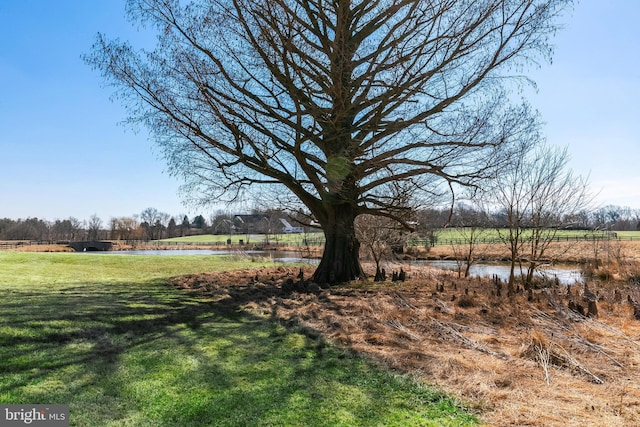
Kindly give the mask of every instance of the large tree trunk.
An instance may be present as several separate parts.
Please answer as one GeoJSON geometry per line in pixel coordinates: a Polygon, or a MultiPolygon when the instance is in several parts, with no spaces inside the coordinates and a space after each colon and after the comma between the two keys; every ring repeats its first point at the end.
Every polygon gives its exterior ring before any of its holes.
{"type": "Polygon", "coordinates": [[[322,259],[312,278],[314,282],[321,284],[331,284],[342,283],[365,277],[359,259],[359,252],[360,244],[356,237],[354,224],[355,214],[352,206],[346,203],[330,207],[327,223],[322,225],[326,241],[322,259]]]}

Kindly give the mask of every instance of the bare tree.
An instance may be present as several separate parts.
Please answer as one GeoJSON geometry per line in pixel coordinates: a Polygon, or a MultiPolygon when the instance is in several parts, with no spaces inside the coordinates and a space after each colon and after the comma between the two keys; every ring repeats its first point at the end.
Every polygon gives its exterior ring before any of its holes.
{"type": "Polygon", "coordinates": [[[401,220],[407,207],[391,196],[390,186],[399,186],[419,200],[421,192],[434,191],[440,183],[470,185],[492,174],[495,167],[509,160],[511,142],[535,125],[525,106],[510,107],[502,87],[506,76],[551,57],[549,39],[557,27],[556,20],[573,1],[567,0],[344,0],[195,1],[184,6],[179,0],[129,0],[127,10],[131,19],[158,31],[157,49],[137,52],[131,45],[99,35],[92,52],[84,60],[101,71],[130,110],[130,121],[145,123],[161,145],[172,172],[185,178],[187,189],[201,201],[237,200],[245,189],[262,185],[279,186],[278,195],[290,194],[309,211],[325,233],[326,247],[313,279],[319,283],[347,281],[364,275],[358,257],[360,244],[355,235],[354,219],[363,213],[401,220]]]}
{"type": "Polygon", "coordinates": [[[587,179],[575,175],[566,167],[569,158],[567,149],[541,144],[526,152],[510,170],[497,177],[492,193],[496,196],[495,203],[506,212],[507,222],[507,231],[498,229],[503,241],[507,243],[511,253],[511,266],[508,290],[513,291],[516,263],[520,263],[522,258],[527,258],[526,274],[522,276],[525,289],[531,286],[534,273],[546,255],[548,249],[556,237],[558,232],[571,224],[576,215],[590,207],[592,197],[589,192],[587,179]]]}
{"type": "Polygon", "coordinates": [[[276,210],[269,209],[264,212],[265,216],[264,221],[265,221],[264,236],[265,244],[269,245],[273,242],[277,245],[279,242],[280,238],[283,228],[283,224],[280,219],[284,219],[283,213],[276,210]]]}
{"type": "Polygon", "coordinates": [[[150,207],[143,210],[140,215],[141,225],[145,231],[147,240],[156,240],[161,239],[171,217],[169,214],[162,212],[155,208],[150,207]]]}
{"type": "Polygon", "coordinates": [[[409,237],[404,231],[402,226],[389,218],[370,215],[360,215],[356,221],[356,236],[370,256],[373,258],[376,266],[375,281],[384,281],[384,273],[381,268],[381,261],[391,255],[393,247],[401,246],[405,244],[409,237]]]}
{"type": "Polygon", "coordinates": [[[49,240],[52,233],[51,231],[52,225],[45,220],[34,217],[32,218],[13,220],[5,218],[4,220],[0,221],[0,228],[2,232],[2,238],[9,240],[29,240],[40,241],[49,240]]]}
{"type": "Polygon", "coordinates": [[[425,239],[425,249],[428,251],[432,247],[436,245],[438,241],[438,236],[444,227],[448,225],[451,219],[451,207],[446,209],[433,207],[418,209],[415,213],[417,224],[416,231],[420,237],[425,239]]]}
{"type": "Polygon", "coordinates": [[[527,252],[528,264],[525,286],[529,286],[532,282],[534,271],[547,254],[547,250],[556,237],[559,230],[563,229],[568,225],[575,214],[590,207],[594,197],[590,194],[587,179],[573,174],[567,167],[569,159],[567,148],[549,147],[544,145],[532,162],[532,174],[529,181],[532,188],[532,206],[528,226],[531,231],[527,252]]]}
{"type": "Polygon", "coordinates": [[[478,257],[482,257],[483,253],[481,244],[488,234],[490,229],[486,226],[490,223],[486,211],[479,202],[478,206],[473,207],[460,205],[456,207],[453,218],[452,223],[462,244],[452,244],[452,248],[457,262],[459,275],[468,277],[470,272],[471,266],[477,262],[478,257]]]}
{"type": "Polygon", "coordinates": [[[111,217],[111,240],[123,240],[128,243],[132,243],[136,240],[140,240],[142,237],[142,230],[136,217],[121,217],[115,218],[111,217]]]}
{"type": "Polygon", "coordinates": [[[98,214],[93,214],[89,219],[87,223],[87,237],[89,241],[96,241],[100,239],[100,230],[102,226],[102,220],[96,215],[98,214]]]}
{"type": "Polygon", "coordinates": [[[56,239],[60,240],[75,241],[82,240],[83,235],[82,226],[82,222],[74,217],[69,217],[68,219],[62,220],[55,220],[55,222],[51,224],[51,235],[56,239]]]}

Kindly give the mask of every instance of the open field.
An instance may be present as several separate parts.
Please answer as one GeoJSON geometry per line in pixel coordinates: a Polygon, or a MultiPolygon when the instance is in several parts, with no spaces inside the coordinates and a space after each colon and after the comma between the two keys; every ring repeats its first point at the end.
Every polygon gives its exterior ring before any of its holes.
{"type": "MultiPolygon", "coordinates": [[[[91,254],[0,252],[0,403],[70,403],[72,426],[193,426],[256,425],[355,426],[388,425],[452,426],[475,425],[474,418],[461,410],[453,401],[421,383],[378,367],[349,351],[329,344],[320,335],[295,325],[284,327],[278,316],[247,309],[254,304],[261,305],[280,294],[279,286],[270,286],[271,297],[241,285],[262,266],[252,262],[246,271],[247,260],[238,257],[229,259],[208,256],[156,257],[91,254]],[[180,290],[168,282],[181,283],[186,275],[204,271],[221,271],[220,275],[233,283],[227,296],[180,290]],[[242,267],[244,272],[233,272],[242,267]]],[[[290,274],[282,268],[272,274],[290,274]]]]}
{"type": "MultiPolygon", "coordinates": [[[[559,230],[553,234],[553,240],[566,242],[602,240],[612,240],[631,241],[635,240],[640,241],[640,231],[624,231],[612,232],[581,230],[559,230]]],[[[408,243],[411,245],[418,246],[427,244],[438,246],[463,243],[469,240],[470,233],[470,229],[464,228],[452,228],[454,227],[436,230],[434,239],[416,239],[408,243]]],[[[504,229],[503,230],[487,228],[474,230],[474,239],[479,242],[484,243],[497,243],[502,241],[508,234],[508,230],[504,229]]],[[[527,239],[527,230],[523,230],[524,239],[527,239]]]]}
{"type": "Polygon", "coordinates": [[[634,240],[636,239],[640,240],[640,231],[615,231],[616,235],[620,238],[626,238],[624,239],[630,238],[634,240]]]}
{"type": "MultiPolygon", "coordinates": [[[[238,244],[241,239],[246,244],[262,244],[267,240],[265,235],[218,235],[207,234],[165,239],[152,242],[159,245],[183,244],[188,245],[206,244],[221,245],[226,244],[227,239],[231,239],[232,244],[238,244]]],[[[608,232],[581,230],[560,230],[554,236],[554,240],[567,242],[601,240],[640,241],[640,231],[619,231],[612,233],[608,232]]],[[[420,238],[408,241],[408,246],[419,246],[432,245],[439,246],[463,243],[468,239],[469,231],[465,229],[453,228],[437,229],[434,240],[420,238]]],[[[302,234],[281,234],[269,236],[269,242],[284,245],[298,246],[307,244],[312,245],[323,245],[324,237],[321,232],[302,234]]],[[[501,235],[506,236],[507,230],[484,229],[476,231],[476,239],[484,243],[496,243],[501,241],[501,235]]]]}

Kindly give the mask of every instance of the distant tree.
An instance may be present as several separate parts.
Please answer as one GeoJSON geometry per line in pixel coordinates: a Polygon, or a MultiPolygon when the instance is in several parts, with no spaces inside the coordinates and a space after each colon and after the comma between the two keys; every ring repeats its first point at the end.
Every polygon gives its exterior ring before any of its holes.
{"type": "Polygon", "coordinates": [[[417,222],[416,231],[420,237],[426,239],[425,248],[427,250],[432,246],[436,244],[438,240],[438,234],[442,229],[444,227],[448,225],[451,219],[451,209],[425,208],[416,210],[415,217],[417,222]]]}
{"type": "Polygon", "coordinates": [[[145,231],[147,241],[148,240],[157,240],[162,238],[168,222],[170,218],[169,214],[162,212],[155,208],[150,207],[143,210],[140,215],[141,225],[145,231]]]}
{"type": "Polygon", "coordinates": [[[407,207],[389,195],[393,185],[418,200],[439,185],[473,185],[509,160],[512,143],[535,126],[526,107],[511,107],[503,89],[507,77],[551,57],[550,36],[554,33],[558,16],[573,2],[569,0],[352,0],[196,1],[128,0],[128,17],[158,32],[158,46],[153,52],[137,52],[128,44],[99,35],[92,53],[84,58],[116,86],[118,96],[130,109],[130,121],[145,123],[162,146],[173,173],[183,175],[191,192],[203,201],[236,200],[243,190],[263,185],[275,186],[273,201],[293,197],[309,211],[325,233],[324,255],[312,279],[319,283],[347,281],[363,276],[354,222],[360,214],[376,215],[402,222],[407,207]]]}
{"type": "Polygon", "coordinates": [[[394,247],[401,247],[405,244],[409,237],[402,225],[388,218],[370,215],[360,215],[356,221],[356,235],[363,247],[372,258],[376,266],[375,281],[383,281],[385,276],[380,263],[391,256],[394,247]]]}
{"type": "Polygon", "coordinates": [[[96,241],[100,239],[100,232],[102,225],[102,220],[94,213],[89,219],[87,223],[87,237],[89,241],[96,241]]]}
{"type": "Polygon", "coordinates": [[[488,213],[482,203],[477,203],[474,207],[462,205],[458,205],[453,213],[451,224],[455,229],[461,244],[451,244],[458,264],[458,272],[465,277],[469,276],[471,267],[477,262],[477,258],[483,254],[482,249],[486,247],[481,245],[488,234],[490,222],[488,218],[488,213]]]}
{"type": "Polygon", "coordinates": [[[205,218],[201,215],[197,215],[193,220],[193,227],[199,229],[203,229],[207,226],[205,218]]]}
{"type": "Polygon", "coordinates": [[[511,169],[498,176],[490,192],[494,197],[492,202],[501,207],[506,213],[508,224],[507,230],[497,229],[509,249],[511,256],[511,264],[509,282],[509,291],[513,292],[516,265],[523,258],[527,259],[526,274],[522,275],[525,289],[531,286],[534,273],[560,229],[564,229],[576,215],[589,207],[592,200],[586,179],[575,175],[567,167],[569,156],[566,148],[558,148],[542,144],[526,146],[536,148],[528,150],[511,169]]]}
{"type": "Polygon", "coordinates": [[[8,236],[8,230],[15,226],[16,221],[12,219],[8,218],[0,218],[0,239],[4,240],[8,240],[7,234],[8,236]]]}
{"type": "Polygon", "coordinates": [[[168,223],[167,228],[167,237],[171,238],[176,237],[177,237],[178,229],[174,216],[173,218],[172,216],[168,223]]]}
{"type": "Polygon", "coordinates": [[[544,146],[538,152],[533,162],[532,173],[530,180],[532,187],[532,207],[527,226],[531,231],[531,237],[528,243],[528,265],[525,286],[530,286],[536,269],[547,254],[547,250],[556,237],[559,230],[566,228],[575,214],[591,207],[594,198],[589,191],[588,181],[584,178],[573,173],[568,167],[569,155],[566,147],[562,148],[544,146]]]}
{"type": "Polygon", "coordinates": [[[72,241],[74,233],[73,226],[69,220],[63,220],[57,219],[51,224],[50,229],[50,235],[54,240],[58,240],[60,241],[65,240],[72,241]]]}
{"type": "Polygon", "coordinates": [[[111,218],[111,240],[123,240],[129,243],[142,238],[142,230],[136,217],[126,217],[111,218]]]}
{"type": "Polygon", "coordinates": [[[285,217],[282,212],[275,210],[266,210],[264,213],[264,237],[266,245],[271,244],[272,241],[277,244],[280,238],[280,233],[282,232],[283,226],[281,219],[285,217]]]}
{"type": "Polygon", "coordinates": [[[591,218],[591,213],[587,209],[583,209],[572,216],[567,218],[567,227],[571,229],[576,229],[587,230],[592,227],[591,218]]]}
{"type": "Polygon", "coordinates": [[[608,230],[623,231],[636,230],[638,229],[640,214],[638,210],[625,206],[608,205],[596,210],[593,215],[596,220],[596,228],[600,230],[608,230]]]}
{"type": "Polygon", "coordinates": [[[109,239],[114,240],[120,240],[121,238],[118,228],[118,218],[112,217],[111,216],[110,222],[110,226],[109,239]]]}
{"type": "Polygon", "coordinates": [[[151,239],[157,240],[163,238],[165,233],[166,227],[160,219],[156,220],[156,221],[151,228],[152,232],[150,234],[151,239]]]}
{"type": "Polygon", "coordinates": [[[4,232],[5,238],[8,240],[23,240],[42,241],[49,240],[50,236],[50,226],[47,221],[33,217],[35,218],[19,219],[9,223],[7,228],[4,232]]]}
{"type": "Polygon", "coordinates": [[[82,230],[82,222],[74,217],[69,217],[68,219],[62,220],[55,220],[50,228],[50,236],[54,239],[58,240],[73,241],[82,240],[83,235],[82,230]]]}
{"type": "Polygon", "coordinates": [[[184,236],[188,234],[191,227],[191,223],[190,222],[188,216],[185,215],[179,227],[181,236],[184,236]]]}
{"type": "Polygon", "coordinates": [[[640,209],[632,209],[632,214],[633,222],[635,226],[634,230],[639,231],[640,231],[640,209]]]}
{"type": "Polygon", "coordinates": [[[634,213],[634,210],[627,206],[624,206],[621,211],[621,217],[618,221],[618,223],[614,226],[614,230],[621,231],[627,231],[636,230],[637,220],[634,213]]]}

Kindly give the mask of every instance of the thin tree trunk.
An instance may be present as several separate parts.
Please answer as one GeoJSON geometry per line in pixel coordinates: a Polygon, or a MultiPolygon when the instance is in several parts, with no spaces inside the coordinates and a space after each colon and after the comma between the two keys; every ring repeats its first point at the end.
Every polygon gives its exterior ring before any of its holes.
{"type": "Polygon", "coordinates": [[[517,250],[512,247],[511,250],[511,257],[509,277],[507,287],[507,295],[512,297],[515,293],[515,269],[517,254],[517,250]]]}
{"type": "Polygon", "coordinates": [[[536,265],[536,264],[533,260],[532,263],[531,261],[527,270],[527,275],[525,285],[525,289],[527,290],[533,287],[533,282],[536,265]]]}
{"type": "Polygon", "coordinates": [[[469,277],[470,272],[470,268],[473,262],[473,260],[470,256],[467,260],[464,274],[464,278],[469,277]]]}

